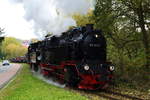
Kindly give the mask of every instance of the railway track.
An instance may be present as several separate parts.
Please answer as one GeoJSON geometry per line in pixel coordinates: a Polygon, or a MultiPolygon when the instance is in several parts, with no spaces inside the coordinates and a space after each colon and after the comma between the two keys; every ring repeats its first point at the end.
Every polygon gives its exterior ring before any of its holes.
{"type": "Polygon", "coordinates": [[[123,90],[115,88],[111,88],[106,90],[98,90],[94,91],[82,90],[70,88],[67,88],[68,90],[80,93],[81,95],[85,96],[91,100],[150,100],[150,95],[136,91],[131,91],[131,89],[129,93],[129,90],[125,89],[123,90]]]}

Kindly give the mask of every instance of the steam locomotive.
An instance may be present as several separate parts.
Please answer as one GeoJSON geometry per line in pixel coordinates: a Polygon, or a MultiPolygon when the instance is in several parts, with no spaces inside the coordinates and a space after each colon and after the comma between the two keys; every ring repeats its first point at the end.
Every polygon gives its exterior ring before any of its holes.
{"type": "Polygon", "coordinates": [[[71,29],[66,32],[63,32],[61,36],[49,36],[44,39],[44,40],[33,43],[28,47],[28,61],[30,65],[30,68],[35,72],[39,72],[46,76],[54,76],[62,80],[67,84],[70,86],[73,86],[82,89],[87,89],[91,90],[98,89],[106,88],[113,78],[113,75],[114,67],[111,62],[107,62],[106,59],[106,41],[101,30],[94,29],[92,24],[86,24],[88,25],[82,27],[78,27],[71,29]]]}

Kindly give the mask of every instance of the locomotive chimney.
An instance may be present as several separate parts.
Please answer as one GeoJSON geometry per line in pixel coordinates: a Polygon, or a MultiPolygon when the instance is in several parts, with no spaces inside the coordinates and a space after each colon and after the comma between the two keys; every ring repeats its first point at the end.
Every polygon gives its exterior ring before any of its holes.
{"type": "Polygon", "coordinates": [[[86,31],[92,31],[93,29],[93,24],[86,24],[86,31]]]}

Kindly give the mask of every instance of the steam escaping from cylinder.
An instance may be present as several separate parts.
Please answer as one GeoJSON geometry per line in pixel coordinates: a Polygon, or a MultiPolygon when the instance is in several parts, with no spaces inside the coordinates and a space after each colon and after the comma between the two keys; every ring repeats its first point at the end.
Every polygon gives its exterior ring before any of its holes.
{"type": "Polygon", "coordinates": [[[66,86],[66,84],[61,84],[60,82],[52,80],[54,79],[50,77],[48,78],[44,77],[43,75],[37,72],[33,72],[35,71],[32,72],[34,76],[43,81],[47,83],[61,88],[65,88],[66,86]]]}
{"type": "Polygon", "coordinates": [[[39,36],[37,37],[42,37],[48,33],[51,33],[55,35],[59,35],[63,32],[67,30],[70,26],[76,26],[76,22],[75,21],[71,16],[76,13],[81,14],[85,14],[87,13],[89,9],[93,9],[94,7],[94,1],[96,0],[9,0],[16,3],[21,3],[23,6],[25,10],[25,16],[24,16],[26,20],[33,24],[35,33],[39,36]]]}

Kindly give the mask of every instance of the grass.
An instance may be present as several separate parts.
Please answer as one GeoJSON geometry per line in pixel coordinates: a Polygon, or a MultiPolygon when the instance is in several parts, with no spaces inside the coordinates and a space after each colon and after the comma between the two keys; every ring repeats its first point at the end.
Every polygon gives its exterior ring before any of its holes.
{"type": "Polygon", "coordinates": [[[13,81],[5,88],[1,90],[0,91],[0,100],[87,100],[87,98],[77,93],[68,91],[62,88],[57,87],[46,83],[40,80],[33,76],[32,77],[32,73],[29,70],[28,65],[24,64],[23,63],[23,67],[21,71],[13,81]]]}

